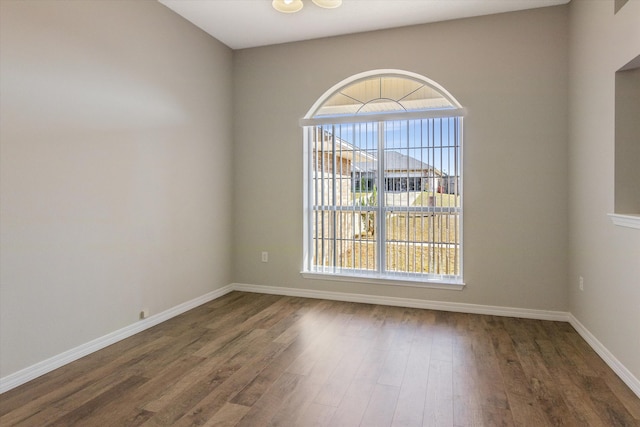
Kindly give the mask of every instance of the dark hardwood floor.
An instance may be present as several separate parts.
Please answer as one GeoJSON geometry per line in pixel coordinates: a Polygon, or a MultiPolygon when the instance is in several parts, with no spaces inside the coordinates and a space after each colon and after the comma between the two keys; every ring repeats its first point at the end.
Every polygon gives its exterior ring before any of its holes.
{"type": "Polygon", "coordinates": [[[234,292],[0,395],[0,426],[165,426],[407,426],[536,426],[558,425],[583,426],[640,426],[640,401],[567,323],[529,320],[234,292]]]}

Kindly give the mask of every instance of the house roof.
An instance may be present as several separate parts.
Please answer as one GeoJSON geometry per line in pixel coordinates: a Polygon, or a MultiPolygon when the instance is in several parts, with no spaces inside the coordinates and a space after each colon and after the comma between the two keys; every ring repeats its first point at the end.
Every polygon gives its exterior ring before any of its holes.
{"type": "MultiPolygon", "coordinates": [[[[384,171],[408,171],[431,170],[437,175],[441,176],[442,175],[441,171],[413,157],[405,155],[397,151],[384,151],[384,171]]],[[[377,170],[378,166],[378,162],[375,156],[372,160],[364,162],[354,162],[353,165],[354,170],[362,172],[372,172],[377,170]]]]}
{"type": "MultiPolygon", "coordinates": [[[[340,138],[335,137],[336,155],[341,158],[348,159],[352,163],[353,170],[361,172],[373,172],[377,170],[378,166],[378,159],[374,154],[358,148],[340,138]]],[[[397,151],[391,150],[384,152],[384,165],[385,171],[416,171],[429,170],[433,171],[435,175],[442,176],[442,172],[428,164],[421,161],[413,157],[405,155],[397,151]]],[[[332,134],[324,131],[322,141],[315,141],[314,150],[321,150],[326,153],[333,152],[333,141],[332,134]]]]}
{"type": "MultiPolygon", "coordinates": [[[[352,162],[352,164],[361,163],[365,163],[375,161],[376,157],[366,151],[365,151],[358,148],[338,137],[335,137],[336,145],[336,152],[337,156],[348,160],[352,162]]],[[[314,150],[321,150],[326,153],[333,151],[333,142],[331,133],[325,131],[323,134],[322,143],[316,140],[314,144],[314,150]]]]}

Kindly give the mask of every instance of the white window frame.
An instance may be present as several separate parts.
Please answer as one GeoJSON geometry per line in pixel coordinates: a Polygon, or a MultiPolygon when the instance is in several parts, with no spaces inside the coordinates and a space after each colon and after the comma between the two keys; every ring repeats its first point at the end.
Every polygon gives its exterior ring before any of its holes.
{"type": "MultiPolygon", "coordinates": [[[[463,273],[463,194],[462,185],[463,177],[462,164],[463,118],[465,110],[442,86],[423,76],[413,73],[400,70],[374,70],[353,76],[335,85],[316,101],[305,117],[299,121],[304,128],[303,173],[304,190],[303,205],[304,216],[303,251],[303,267],[301,273],[304,278],[380,284],[425,287],[458,290],[464,288],[463,273]],[[457,118],[460,164],[459,185],[460,189],[459,226],[460,230],[459,245],[459,275],[446,277],[416,273],[373,272],[369,271],[364,272],[354,269],[338,269],[334,267],[329,270],[314,268],[311,261],[313,254],[312,244],[313,190],[313,180],[309,175],[313,167],[310,142],[316,126],[323,125],[400,121],[434,118],[457,118]],[[449,101],[453,108],[416,111],[325,117],[319,117],[315,115],[326,101],[342,89],[361,80],[369,79],[373,77],[397,77],[414,80],[435,89],[449,101]]],[[[384,258],[384,237],[377,237],[376,242],[380,258],[384,258]]],[[[379,204],[377,214],[384,214],[385,210],[384,204],[379,204]]],[[[384,230],[380,230],[377,235],[384,235],[384,230]]],[[[384,261],[380,267],[384,270],[384,261]]]]}

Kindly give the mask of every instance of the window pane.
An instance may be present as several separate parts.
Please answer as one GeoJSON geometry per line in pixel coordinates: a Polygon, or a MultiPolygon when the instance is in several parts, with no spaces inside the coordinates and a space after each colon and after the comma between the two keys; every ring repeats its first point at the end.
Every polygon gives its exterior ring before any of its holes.
{"type": "Polygon", "coordinates": [[[375,77],[352,83],[330,97],[315,114],[314,117],[323,117],[365,114],[375,112],[391,112],[424,111],[456,107],[442,93],[420,82],[406,78],[394,77],[375,77]]]}
{"type": "Polygon", "coordinates": [[[458,255],[459,251],[459,214],[413,213],[397,213],[391,212],[386,215],[386,232],[385,261],[387,270],[395,272],[422,273],[437,275],[459,275],[458,255]]]}
{"type": "Polygon", "coordinates": [[[376,258],[376,211],[361,209],[336,212],[325,210],[314,211],[313,249],[314,247],[313,265],[330,268],[368,270],[375,271],[377,267],[376,258]]]}

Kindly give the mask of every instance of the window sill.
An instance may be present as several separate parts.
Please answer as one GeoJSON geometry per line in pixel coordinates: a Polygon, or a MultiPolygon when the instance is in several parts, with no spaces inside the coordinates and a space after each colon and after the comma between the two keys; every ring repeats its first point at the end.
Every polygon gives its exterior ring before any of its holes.
{"type": "Polygon", "coordinates": [[[341,281],[372,284],[382,285],[415,287],[454,290],[462,290],[465,286],[464,282],[442,279],[420,280],[415,280],[411,278],[398,277],[388,278],[342,274],[333,274],[310,272],[303,271],[301,274],[303,278],[318,280],[341,281]]]}
{"type": "Polygon", "coordinates": [[[618,214],[612,213],[607,215],[611,218],[614,225],[624,227],[640,229],[640,214],[618,214]]]}

